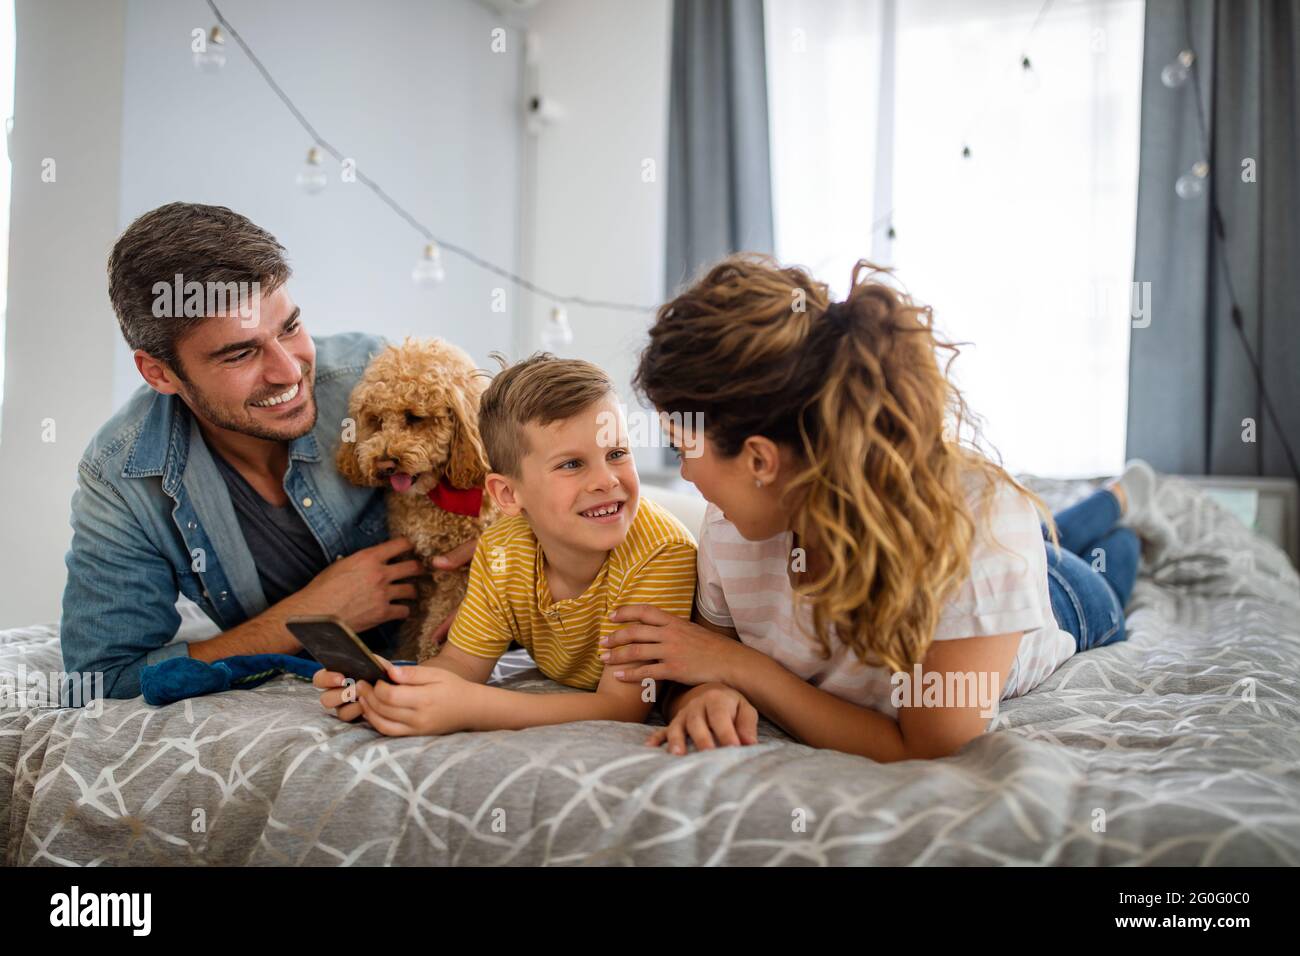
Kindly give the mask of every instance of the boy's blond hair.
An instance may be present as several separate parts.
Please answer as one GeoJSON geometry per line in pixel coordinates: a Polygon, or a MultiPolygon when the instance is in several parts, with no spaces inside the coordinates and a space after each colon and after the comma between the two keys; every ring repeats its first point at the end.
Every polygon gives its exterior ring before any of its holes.
{"type": "Polygon", "coordinates": [[[571,417],[615,391],[612,381],[604,371],[592,363],[578,359],[563,359],[549,353],[538,353],[507,367],[501,356],[493,354],[503,367],[480,398],[479,431],[492,471],[512,477],[519,477],[522,459],[529,452],[523,426],[527,424],[545,425],[571,417]]]}

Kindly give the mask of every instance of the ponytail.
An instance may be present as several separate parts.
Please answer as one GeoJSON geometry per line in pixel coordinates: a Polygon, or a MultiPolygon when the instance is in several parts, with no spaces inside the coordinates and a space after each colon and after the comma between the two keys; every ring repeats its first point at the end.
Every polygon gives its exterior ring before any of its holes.
{"type": "Polygon", "coordinates": [[[826,287],[799,268],[781,267],[765,256],[741,255],[728,258],[659,310],[635,378],[636,386],[660,411],[703,414],[707,435],[722,456],[735,456],[749,436],[761,435],[795,450],[800,465],[785,490],[799,541],[816,547],[828,560],[817,575],[795,587],[796,599],[810,603],[814,639],[829,657],[833,633],[865,663],[906,671],[923,658],[935,632],[944,603],[967,576],[976,528],[968,498],[971,479],[981,482],[981,501],[990,498],[1003,480],[1030,494],[979,449],[979,429],[947,372],[958,347],[935,336],[931,310],[879,279],[882,272],[864,260],[854,266],[849,294],[843,302],[831,303],[826,287]]]}

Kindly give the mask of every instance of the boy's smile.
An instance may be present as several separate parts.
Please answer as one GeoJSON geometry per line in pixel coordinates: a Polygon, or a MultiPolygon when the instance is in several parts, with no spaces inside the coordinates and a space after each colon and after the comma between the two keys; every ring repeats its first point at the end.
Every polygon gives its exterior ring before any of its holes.
{"type": "Polygon", "coordinates": [[[488,484],[504,514],[524,514],[547,555],[552,574],[600,564],[605,554],[623,543],[635,517],[639,499],[639,482],[621,409],[612,393],[570,417],[544,425],[529,423],[523,426],[526,447],[518,477],[493,474],[488,484]]]}

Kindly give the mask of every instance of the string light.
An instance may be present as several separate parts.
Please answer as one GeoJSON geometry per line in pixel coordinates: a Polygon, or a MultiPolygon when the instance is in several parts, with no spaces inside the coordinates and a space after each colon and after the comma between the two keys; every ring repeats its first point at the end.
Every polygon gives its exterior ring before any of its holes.
{"type": "Polygon", "coordinates": [[[1183,199],[1199,199],[1205,192],[1205,182],[1209,172],[1209,164],[1203,161],[1197,161],[1191,169],[1176,180],[1175,187],[1176,194],[1183,199]]]}
{"type": "Polygon", "coordinates": [[[541,333],[542,346],[545,351],[556,352],[573,341],[573,333],[568,321],[567,312],[563,307],[557,306],[551,310],[548,320],[541,333]]]}
{"type": "Polygon", "coordinates": [[[1195,58],[1193,51],[1189,50],[1182,50],[1176,60],[1164,67],[1161,73],[1161,82],[1168,88],[1174,89],[1180,87],[1186,82],[1195,58]]]}
{"type": "Polygon", "coordinates": [[[314,146],[309,149],[305,163],[298,173],[296,179],[297,185],[306,193],[310,195],[318,194],[326,187],[328,180],[323,164],[323,156],[319,148],[314,146]]]}
{"type": "Polygon", "coordinates": [[[432,287],[442,283],[445,277],[445,273],[442,263],[440,250],[436,242],[432,242],[425,245],[422,255],[412,270],[412,278],[419,286],[432,287]]]}
{"type": "Polygon", "coordinates": [[[195,67],[202,72],[210,73],[219,71],[225,65],[226,59],[224,36],[220,27],[214,25],[205,38],[200,30],[195,29],[197,48],[193,48],[193,62],[195,67]]]}
{"type": "MultiPolygon", "coordinates": [[[[355,181],[366,187],[424,238],[425,242],[452,253],[484,270],[496,275],[529,292],[556,305],[576,305],[589,308],[645,314],[655,312],[655,306],[619,301],[594,299],[578,295],[561,294],[547,289],[459,245],[434,235],[431,230],[388,194],[358,167],[351,167],[355,181]]],[[[306,132],[317,149],[341,163],[345,155],[320,135],[293,101],[275,81],[265,66],[217,6],[214,0],[206,0],[219,26],[234,40],[268,85],[306,132]]]]}
{"type": "Polygon", "coordinates": [[[1034,93],[1040,88],[1041,82],[1038,74],[1033,68],[1030,58],[1025,54],[1021,60],[1022,71],[1021,84],[1024,91],[1028,93],[1034,93]]]}

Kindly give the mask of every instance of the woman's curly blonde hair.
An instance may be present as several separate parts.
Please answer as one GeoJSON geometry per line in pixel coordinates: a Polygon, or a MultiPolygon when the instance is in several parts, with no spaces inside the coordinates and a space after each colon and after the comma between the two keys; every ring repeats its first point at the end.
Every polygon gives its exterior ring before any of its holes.
{"type": "Polygon", "coordinates": [[[977,501],[986,503],[1004,481],[1028,495],[1051,528],[1051,518],[1042,502],[981,451],[979,426],[947,372],[959,348],[935,336],[931,310],[879,279],[886,272],[864,260],[855,264],[847,300],[831,304],[826,286],[798,267],[782,267],[766,255],[740,254],[724,260],[659,310],[635,377],[637,387],[659,411],[702,414],[706,434],[720,455],[735,456],[749,436],[763,436],[793,449],[801,466],[786,488],[798,543],[816,547],[825,558],[824,571],[795,586],[796,599],[811,602],[814,639],[829,656],[832,630],[864,663],[907,671],[925,656],[945,602],[970,572],[970,552],[977,531],[968,500],[969,480],[982,480],[977,501]]]}

